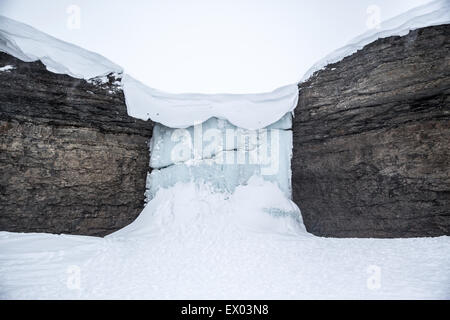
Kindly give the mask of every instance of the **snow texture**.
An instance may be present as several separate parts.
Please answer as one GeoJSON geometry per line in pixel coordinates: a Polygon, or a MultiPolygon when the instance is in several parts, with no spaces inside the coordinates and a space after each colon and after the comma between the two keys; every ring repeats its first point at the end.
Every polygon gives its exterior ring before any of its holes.
{"type": "MultiPolygon", "coordinates": [[[[122,79],[122,83],[129,115],[138,118],[145,120],[149,119],[173,128],[185,128],[214,117],[226,119],[238,127],[249,129],[261,129],[279,120],[287,113],[293,111],[297,104],[298,94],[297,84],[280,88],[270,93],[241,95],[225,94],[208,95],[200,94],[169,94],[146,86],[125,73],[122,79]]],[[[5,52],[23,61],[29,62],[40,60],[51,72],[68,75],[78,78],[90,79],[104,76],[110,73],[123,74],[122,68],[100,55],[52,37],[29,26],[0,15],[0,51],[5,52]]]]}
{"type": "Polygon", "coordinates": [[[122,68],[100,55],[81,48],[75,45],[57,39],[35,29],[35,28],[0,15],[0,51],[5,52],[25,62],[42,61],[49,71],[60,74],[66,74],[76,78],[82,78],[87,79],[112,73],[122,73],[122,68]]]}
{"type": "Polygon", "coordinates": [[[227,120],[238,127],[251,130],[261,129],[281,119],[285,114],[294,110],[298,101],[298,88],[296,84],[283,87],[269,93],[253,94],[171,94],[150,88],[129,76],[125,75],[122,81],[129,115],[145,120],[149,119],[172,128],[185,128],[205,121],[213,117],[227,120]]]}
{"type": "MultiPolygon", "coordinates": [[[[150,119],[171,128],[186,128],[214,117],[227,120],[238,127],[253,130],[264,128],[282,118],[285,114],[294,110],[298,99],[298,89],[296,84],[283,87],[269,93],[240,95],[224,94],[207,95],[203,94],[170,94],[148,87],[125,73],[122,80],[129,115],[144,120],[150,119]]],[[[88,79],[112,73],[123,74],[122,68],[102,56],[49,36],[29,26],[0,15],[0,50],[8,53],[24,61],[32,61],[41,60],[51,72],[69,74],[74,77],[88,79]]],[[[315,72],[354,53],[376,39],[397,35],[405,35],[411,30],[428,26],[450,23],[450,0],[437,0],[409,11],[401,15],[382,23],[380,29],[373,29],[354,39],[346,46],[332,53],[314,65],[305,75],[302,80],[306,80],[315,72]]]]}
{"type": "Polygon", "coordinates": [[[379,39],[394,36],[404,36],[413,30],[425,27],[446,24],[450,23],[450,0],[437,0],[412,9],[404,13],[386,21],[381,22],[379,28],[374,28],[359,36],[353,39],[345,46],[331,53],[319,61],[310,68],[303,77],[300,82],[304,82],[316,72],[326,67],[327,65],[338,62],[346,57],[351,55],[361,49],[365,46],[379,39]]]}
{"type": "Polygon", "coordinates": [[[7,72],[15,69],[15,67],[11,65],[7,65],[3,67],[0,67],[0,72],[7,72]]]}
{"type": "Polygon", "coordinates": [[[233,194],[213,192],[209,185],[180,184],[168,189],[161,189],[133,224],[105,238],[40,234],[28,234],[0,233],[0,299],[249,299],[450,299],[450,237],[411,239],[378,240],[372,239],[329,239],[315,237],[305,232],[298,209],[274,184],[255,177],[245,185],[237,187],[233,194]]]}

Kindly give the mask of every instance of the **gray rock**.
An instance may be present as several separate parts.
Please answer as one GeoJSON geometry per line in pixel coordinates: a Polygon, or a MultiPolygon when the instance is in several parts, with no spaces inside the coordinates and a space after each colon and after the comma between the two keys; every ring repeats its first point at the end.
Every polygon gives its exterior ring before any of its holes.
{"type": "Polygon", "coordinates": [[[132,222],[143,209],[149,158],[148,141],[151,136],[153,124],[132,118],[127,115],[123,92],[115,75],[109,75],[106,84],[99,79],[87,81],[49,72],[41,62],[26,63],[4,53],[0,53],[0,66],[11,65],[15,68],[0,73],[0,230],[15,232],[43,232],[103,236],[121,228],[132,222]]]}
{"type": "Polygon", "coordinates": [[[403,37],[391,37],[375,41],[356,53],[316,73],[307,81],[300,85],[300,97],[294,120],[294,153],[292,161],[293,179],[293,198],[301,209],[307,230],[315,235],[333,237],[416,237],[450,235],[450,24],[416,30],[403,37]]]}

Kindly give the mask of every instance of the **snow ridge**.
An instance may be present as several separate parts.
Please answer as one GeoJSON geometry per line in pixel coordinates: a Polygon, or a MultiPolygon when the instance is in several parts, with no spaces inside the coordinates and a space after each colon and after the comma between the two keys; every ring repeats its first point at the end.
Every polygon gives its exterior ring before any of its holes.
{"type": "Polygon", "coordinates": [[[62,41],[44,33],[28,25],[16,21],[0,15],[0,51],[5,52],[25,62],[32,62],[41,60],[48,70],[54,73],[61,74],[66,74],[76,78],[81,78],[88,79],[112,73],[123,73],[122,68],[99,54],[83,49],[75,45],[62,41]]]}
{"type": "Polygon", "coordinates": [[[336,50],[320,60],[310,68],[299,82],[303,82],[307,80],[316,72],[326,67],[327,65],[341,61],[344,58],[353,54],[367,45],[379,39],[394,36],[402,36],[406,35],[413,30],[425,27],[440,25],[450,23],[450,0],[436,0],[424,5],[412,9],[400,15],[386,21],[381,22],[380,28],[370,30],[353,39],[345,46],[336,50]]]}
{"type": "MultiPolygon", "coordinates": [[[[228,120],[239,127],[252,130],[260,129],[278,121],[287,113],[292,111],[296,107],[298,96],[298,89],[296,84],[280,88],[270,93],[241,95],[223,94],[210,95],[202,94],[170,94],[146,86],[125,73],[122,79],[122,83],[129,115],[144,120],[152,120],[173,128],[185,128],[205,121],[214,117],[228,120]]],[[[0,51],[5,52],[25,62],[42,61],[49,71],[60,74],[66,74],[76,78],[86,79],[99,78],[111,73],[120,75],[124,72],[122,68],[100,55],[52,37],[32,27],[0,15],[0,51]]]]}
{"type": "MultiPolygon", "coordinates": [[[[251,130],[261,129],[278,121],[286,114],[294,110],[298,101],[298,86],[294,84],[277,89],[269,93],[236,95],[230,94],[170,94],[151,88],[124,73],[122,83],[129,115],[144,120],[151,120],[173,128],[185,128],[205,121],[214,117],[227,120],[238,127],[251,130]]],[[[0,50],[27,62],[41,60],[49,71],[61,74],[67,74],[74,77],[88,79],[105,76],[110,73],[123,74],[122,68],[100,55],[57,39],[24,24],[0,15],[0,50]]],[[[337,62],[361,49],[366,45],[380,38],[397,35],[401,36],[417,28],[450,23],[450,0],[437,0],[425,5],[418,7],[381,24],[381,28],[371,30],[352,40],[348,45],[335,51],[319,61],[305,74],[301,81],[305,81],[314,73],[329,64],[337,62]]]]}
{"type": "Polygon", "coordinates": [[[298,88],[296,84],[283,87],[270,93],[252,94],[170,94],[146,86],[128,75],[125,75],[122,80],[129,115],[138,118],[145,120],[149,119],[172,128],[186,128],[196,124],[202,123],[211,118],[224,119],[238,127],[251,130],[262,129],[280,120],[285,114],[294,111],[298,101],[298,88]]]}

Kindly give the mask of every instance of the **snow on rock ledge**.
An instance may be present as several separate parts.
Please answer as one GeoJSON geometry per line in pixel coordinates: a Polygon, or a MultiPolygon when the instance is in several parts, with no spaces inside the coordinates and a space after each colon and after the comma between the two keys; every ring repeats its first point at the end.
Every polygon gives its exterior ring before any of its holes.
{"type": "Polygon", "coordinates": [[[306,72],[300,82],[306,81],[316,72],[326,67],[327,65],[338,62],[346,57],[351,55],[371,43],[379,39],[394,36],[405,36],[412,30],[430,26],[435,26],[450,23],[450,0],[437,0],[412,9],[400,15],[381,23],[380,28],[372,29],[353,39],[345,46],[331,53],[319,61],[306,72]]]}
{"type": "Polygon", "coordinates": [[[129,76],[125,75],[122,81],[129,115],[145,120],[149,119],[173,128],[186,128],[214,117],[227,120],[238,127],[251,130],[264,128],[280,120],[285,114],[294,110],[298,101],[298,88],[296,84],[283,87],[270,93],[252,94],[170,94],[148,87],[129,76]]]}
{"type": "MultiPolygon", "coordinates": [[[[246,129],[261,129],[280,120],[287,113],[293,111],[297,104],[298,94],[297,84],[280,88],[270,93],[241,95],[221,94],[214,95],[196,94],[169,94],[146,86],[128,75],[124,75],[122,81],[125,96],[129,115],[138,118],[145,120],[151,119],[169,127],[184,128],[203,122],[214,117],[228,120],[236,126],[246,129]]],[[[5,52],[25,62],[41,61],[49,71],[60,74],[66,74],[76,78],[90,79],[111,74],[123,74],[123,69],[102,56],[50,36],[32,27],[0,15],[0,51],[5,52]]]]}
{"type": "Polygon", "coordinates": [[[76,78],[88,79],[113,73],[122,73],[122,68],[102,56],[98,54],[81,48],[75,45],[62,41],[44,33],[30,26],[5,17],[0,15],[0,51],[5,52],[25,62],[32,62],[41,60],[48,70],[54,73],[61,74],[66,74],[76,78]]]}
{"type": "MultiPolygon", "coordinates": [[[[269,93],[240,95],[226,94],[207,95],[203,94],[170,94],[146,86],[128,75],[123,75],[122,82],[129,115],[144,120],[150,119],[172,128],[186,128],[214,117],[227,120],[238,127],[251,130],[261,129],[278,121],[287,113],[295,109],[298,99],[298,89],[296,84],[283,87],[269,93]]],[[[41,60],[49,71],[66,74],[78,78],[90,79],[112,73],[123,74],[122,68],[102,56],[52,37],[29,26],[7,18],[0,15],[0,51],[6,52],[26,62],[41,60]]],[[[388,21],[382,22],[381,29],[371,30],[356,38],[346,46],[333,52],[317,63],[306,73],[302,80],[308,79],[313,73],[354,53],[377,39],[396,35],[403,36],[412,30],[424,27],[450,23],[450,0],[437,0],[409,11],[388,21]]]]}

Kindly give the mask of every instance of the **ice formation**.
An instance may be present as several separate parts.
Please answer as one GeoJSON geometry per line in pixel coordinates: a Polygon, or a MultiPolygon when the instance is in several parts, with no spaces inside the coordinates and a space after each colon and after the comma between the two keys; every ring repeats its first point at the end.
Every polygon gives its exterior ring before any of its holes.
{"type": "Polygon", "coordinates": [[[291,174],[290,165],[292,153],[292,117],[290,112],[277,122],[264,129],[256,130],[246,130],[236,127],[226,120],[214,118],[185,129],[174,129],[159,124],[155,125],[150,146],[151,155],[150,166],[153,170],[148,177],[148,191],[147,198],[151,199],[159,189],[173,186],[178,182],[207,182],[213,185],[217,191],[233,192],[236,187],[245,183],[254,175],[258,175],[269,181],[274,181],[287,197],[291,197],[291,174]]]}

